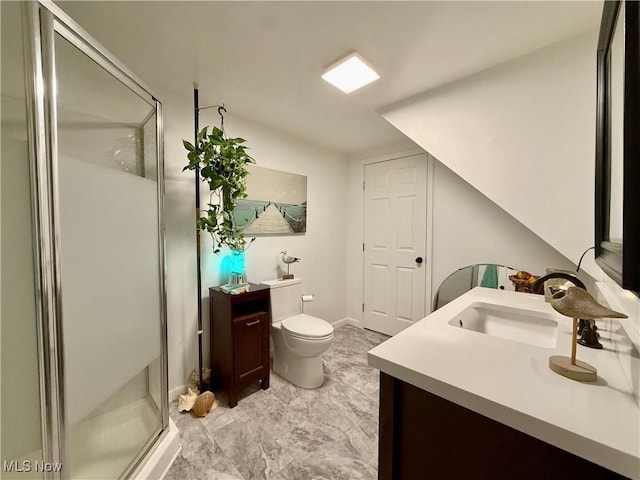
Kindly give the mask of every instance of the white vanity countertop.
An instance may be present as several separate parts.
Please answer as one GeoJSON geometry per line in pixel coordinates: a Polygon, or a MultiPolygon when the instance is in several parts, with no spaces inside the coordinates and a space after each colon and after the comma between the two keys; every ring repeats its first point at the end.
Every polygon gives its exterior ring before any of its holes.
{"type": "MultiPolygon", "coordinates": [[[[570,355],[572,320],[554,311],[542,296],[476,287],[470,291],[368,352],[368,364],[385,373],[565,450],[631,478],[640,479],[640,408],[615,352],[611,348],[611,341],[623,333],[618,321],[598,322],[602,351],[578,345],[577,357],[598,369],[598,380],[593,383],[578,382],[554,373],[547,365],[550,355],[570,355]],[[558,340],[556,348],[545,348],[504,339],[449,325],[449,321],[474,302],[486,302],[554,314],[559,322],[558,340]]],[[[622,360],[633,363],[632,371],[637,375],[640,370],[640,359],[635,351],[619,353],[631,357],[622,360]]]]}

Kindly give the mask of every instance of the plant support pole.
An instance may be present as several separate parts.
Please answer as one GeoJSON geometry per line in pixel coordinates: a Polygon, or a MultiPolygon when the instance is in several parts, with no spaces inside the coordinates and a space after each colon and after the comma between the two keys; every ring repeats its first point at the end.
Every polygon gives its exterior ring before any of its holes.
{"type": "MultiPolygon", "coordinates": [[[[203,348],[202,343],[203,327],[202,323],[201,272],[201,239],[200,230],[196,227],[196,257],[197,279],[197,312],[198,328],[197,332],[198,338],[198,387],[200,394],[209,388],[204,382],[203,377],[203,356],[202,352],[203,348]]],[[[198,146],[199,120],[199,104],[198,89],[194,87],[194,146],[198,146]]],[[[200,172],[198,166],[195,170],[195,201],[196,223],[200,216],[200,172]]]]}

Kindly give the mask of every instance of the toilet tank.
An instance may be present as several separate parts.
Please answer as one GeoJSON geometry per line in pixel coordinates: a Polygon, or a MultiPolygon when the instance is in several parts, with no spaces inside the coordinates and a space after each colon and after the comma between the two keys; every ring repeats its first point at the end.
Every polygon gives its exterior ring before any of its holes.
{"type": "Polygon", "coordinates": [[[271,312],[272,322],[277,322],[289,317],[299,314],[301,310],[302,280],[299,278],[285,280],[277,279],[264,281],[260,284],[270,286],[271,312]]]}

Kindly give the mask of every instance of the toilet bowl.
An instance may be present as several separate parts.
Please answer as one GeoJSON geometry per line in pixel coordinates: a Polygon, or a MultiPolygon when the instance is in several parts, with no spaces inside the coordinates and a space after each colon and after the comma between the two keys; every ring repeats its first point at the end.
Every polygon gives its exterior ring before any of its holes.
{"type": "Polygon", "coordinates": [[[320,387],[324,381],[324,376],[321,356],[329,347],[333,340],[333,326],[325,320],[299,312],[301,300],[301,279],[291,280],[272,280],[261,283],[271,287],[271,315],[272,319],[271,334],[273,349],[273,371],[293,384],[304,388],[311,389],[320,387]]]}

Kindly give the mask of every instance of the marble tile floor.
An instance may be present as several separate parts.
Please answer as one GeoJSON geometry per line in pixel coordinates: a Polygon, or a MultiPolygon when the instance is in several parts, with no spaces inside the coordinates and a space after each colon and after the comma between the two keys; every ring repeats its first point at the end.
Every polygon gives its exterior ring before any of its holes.
{"type": "Polygon", "coordinates": [[[374,480],[377,476],[378,419],[379,385],[378,372],[367,365],[366,352],[388,338],[382,334],[350,326],[343,326],[335,330],[333,343],[323,356],[325,382],[319,389],[307,390],[294,386],[272,372],[269,390],[260,390],[258,384],[239,395],[239,404],[233,409],[229,409],[222,394],[217,396],[221,403],[205,417],[199,420],[188,413],[179,413],[175,401],[170,407],[171,416],[180,431],[182,451],[165,477],[166,480],[354,480],[359,479],[374,480]]]}

